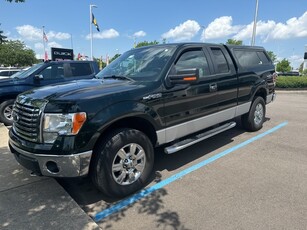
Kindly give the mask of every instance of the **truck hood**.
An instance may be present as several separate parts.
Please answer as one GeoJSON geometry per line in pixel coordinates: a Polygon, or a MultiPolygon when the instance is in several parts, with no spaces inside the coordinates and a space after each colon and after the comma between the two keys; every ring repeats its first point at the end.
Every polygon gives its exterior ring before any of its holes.
{"type": "Polygon", "coordinates": [[[30,90],[21,95],[28,97],[32,99],[44,99],[48,101],[55,100],[70,100],[70,101],[91,99],[94,98],[126,91],[137,88],[139,84],[138,82],[123,80],[119,80],[109,79],[105,80],[97,79],[92,79],[88,80],[80,80],[63,83],[50,85],[30,90]]]}

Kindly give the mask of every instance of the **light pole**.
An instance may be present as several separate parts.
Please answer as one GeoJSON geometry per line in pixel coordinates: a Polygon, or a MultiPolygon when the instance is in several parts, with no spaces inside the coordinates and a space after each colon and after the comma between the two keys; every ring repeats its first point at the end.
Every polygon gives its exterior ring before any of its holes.
{"type": "Polygon", "coordinates": [[[92,25],[92,9],[93,7],[96,8],[98,7],[95,5],[90,5],[90,40],[91,48],[90,46],[91,54],[90,59],[93,60],[93,40],[92,25]]]}
{"type": "Polygon", "coordinates": [[[255,16],[254,17],[253,31],[252,35],[251,46],[254,46],[255,45],[256,29],[257,24],[258,8],[258,0],[256,0],[255,16]]]}

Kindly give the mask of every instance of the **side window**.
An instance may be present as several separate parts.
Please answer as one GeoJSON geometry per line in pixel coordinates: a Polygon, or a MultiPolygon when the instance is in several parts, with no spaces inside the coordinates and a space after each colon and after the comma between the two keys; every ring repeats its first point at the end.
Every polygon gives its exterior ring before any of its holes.
{"type": "Polygon", "coordinates": [[[270,62],[268,58],[264,52],[262,51],[258,51],[257,54],[264,65],[265,64],[270,63],[270,62]]]}
{"type": "Polygon", "coordinates": [[[71,66],[72,76],[75,77],[80,76],[84,76],[91,75],[92,73],[92,72],[91,68],[90,63],[71,63],[70,66],[71,66]]]}
{"type": "Polygon", "coordinates": [[[2,76],[9,76],[9,71],[2,71],[0,74],[2,76]]]}
{"type": "Polygon", "coordinates": [[[217,68],[217,73],[227,73],[229,72],[229,68],[228,63],[225,56],[220,48],[211,48],[211,49],[213,56],[213,60],[216,64],[217,68]]]}
{"type": "Polygon", "coordinates": [[[62,78],[64,77],[64,73],[63,64],[55,64],[57,65],[53,65],[49,66],[43,70],[40,74],[42,75],[44,79],[51,79],[62,78]]]}
{"type": "Polygon", "coordinates": [[[180,70],[180,69],[197,68],[199,69],[199,77],[201,78],[210,74],[209,69],[208,63],[203,51],[201,50],[195,50],[193,51],[188,51],[183,53],[177,61],[174,67],[176,71],[180,70]]]}
{"type": "MultiPolygon", "coordinates": [[[[259,56],[258,56],[256,51],[242,50],[234,50],[234,53],[239,63],[242,67],[246,67],[255,66],[261,64],[265,61],[265,59],[262,61],[259,56]]],[[[266,60],[266,64],[268,61],[269,60],[266,60]]]]}

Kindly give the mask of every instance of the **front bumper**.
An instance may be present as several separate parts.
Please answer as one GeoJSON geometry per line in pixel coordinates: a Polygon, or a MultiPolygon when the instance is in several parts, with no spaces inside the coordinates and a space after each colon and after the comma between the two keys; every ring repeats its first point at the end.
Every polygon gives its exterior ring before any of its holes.
{"type": "Polygon", "coordinates": [[[268,95],[267,96],[266,100],[266,104],[270,104],[268,103],[273,102],[276,98],[276,93],[274,92],[268,95]]]}
{"type": "Polygon", "coordinates": [[[9,141],[9,147],[11,151],[14,155],[16,159],[21,165],[30,170],[36,174],[45,176],[58,177],[76,177],[83,176],[87,175],[89,171],[89,167],[92,154],[92,151],[89,151],[71,155],[56,155],[34,154],[27,151],[23,150],[15,145],[12,141],[9,141]]]}

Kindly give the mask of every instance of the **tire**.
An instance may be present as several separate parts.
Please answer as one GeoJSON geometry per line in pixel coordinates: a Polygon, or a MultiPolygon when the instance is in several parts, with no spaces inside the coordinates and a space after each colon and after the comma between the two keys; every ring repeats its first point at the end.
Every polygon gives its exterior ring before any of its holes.
{"type": "Polygon", "coordinates": [[[120,129],[113,132],[95,148],[90,171],[91,177],[94,184],[104,195],[111,197],[124,197],[137,191],[145,186],[149,178],[152,171],[154,159],[154,152],[151,141],[149,139],[145,134],[140,131],[133,129],[120,129]]]}
{"type": "Polygon", "coordinates": [[[14,102],[15,101],[14,99],[10,99],[10,100],[5,101],[0,104],[0,121],[6,125],[7,126],[11,126],[13,123],[13,118],[12,114],[14,102]]]}
{"type": "Polygon", "coordinates": [[[253,102],[249,112],[241,117],[243,126],[247,131],[251,131],[252,132],[260,130],[262,127],[265,119],[265,115],[266,109],[264,99],[261,97],[257,97],[253,102]]]}

